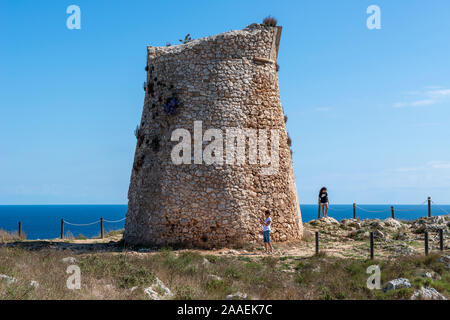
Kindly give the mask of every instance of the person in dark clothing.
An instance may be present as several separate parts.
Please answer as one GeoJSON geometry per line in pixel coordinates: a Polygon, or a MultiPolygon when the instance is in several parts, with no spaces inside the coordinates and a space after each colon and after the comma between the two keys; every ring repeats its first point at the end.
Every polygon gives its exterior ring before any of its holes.
{"type": "Polygon", "coordinates": [[[320,213],[320,208],[322,208],[322,211],[323,217],[327,217],[328,207],[329,204],[327,191],[326,187],[322,187],[320,190],[319,195],[319,211],[320,213]]]}

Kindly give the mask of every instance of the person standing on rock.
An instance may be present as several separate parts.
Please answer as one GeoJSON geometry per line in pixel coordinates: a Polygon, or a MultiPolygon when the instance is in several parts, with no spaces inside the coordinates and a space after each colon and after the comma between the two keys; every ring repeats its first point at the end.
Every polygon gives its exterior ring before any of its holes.
{"type": "Polygon", "coordinates": [[[263,237],[264,241],[265,253],[271,253],[273,252],[273,248],[271,244],[270,236],[271,230],[271,226],[272,220],[270,216],[270,213],[267,209],[265,212],[265,220],[263,224],[263,237]],[[269,250],[270,247],[270,252],[269,250]]]}
{"type": "Polygon", "coordinates": [[[319,213],[321,208],[322,210],[323,217],[327,217],[328,207],[329,203],[328,200],[328,196],[326,187],[322,187],[320,190],[319,195],[319,213]]]}

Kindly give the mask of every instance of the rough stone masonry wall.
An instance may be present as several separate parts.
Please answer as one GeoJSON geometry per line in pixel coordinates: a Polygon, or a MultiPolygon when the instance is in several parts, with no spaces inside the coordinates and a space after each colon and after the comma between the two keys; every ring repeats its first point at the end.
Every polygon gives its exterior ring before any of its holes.
{"type": "Polygon", "coordinates": [[[206,247],[219,246],[262,240],[262,222],[265,210],[270,210],[273,221],[272,238],[276,241],[289,241],[301,239],[303,230],[283,112],[280,100],[276,67],[281,28],[254,24],[244,29],[195,40],[182,45],[163,47],[148,47],[147,66],[147,87],[128,196],[129,202],[124,235],[126,243],[146,245],[174,245],[179,244],[206,247]],[[279,130],[279,151],[280,163],[278,172],[273,175],[261,175],[261,165],[239,165],[173,164],[170,156],[172,149],[178,142],[171,142],[172,131],[178,128],[189,129],[193,140],[193,121],[203,121],[203,131],[212,128],[222,129],[229,127],[279,130]],[[175,114],[169,115],[164,112],[163,105],[173,95],[181,102],[175,114]]]}

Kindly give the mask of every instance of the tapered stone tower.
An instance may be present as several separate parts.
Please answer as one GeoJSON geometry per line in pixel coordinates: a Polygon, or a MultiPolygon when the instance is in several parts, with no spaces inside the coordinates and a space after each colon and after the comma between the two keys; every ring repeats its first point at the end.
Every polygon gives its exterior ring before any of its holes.
{"type": "Polygon", "coordinates": [[[230,245],[261,240],[264,211],[269,210],[273,219],[272,238],[276,241],[292,241],[301,239],[303,232],[284,114],[279,95],[277,71],[277,58],[282,28],[253,24],[244,29],[195,40],[177,46],[148,47],[146,92],[140,127],[137,131],[137,143],[128,196],[129,202],[124,237],[126,243],[145,245],[188,245],[206,247],[230,245]]]}

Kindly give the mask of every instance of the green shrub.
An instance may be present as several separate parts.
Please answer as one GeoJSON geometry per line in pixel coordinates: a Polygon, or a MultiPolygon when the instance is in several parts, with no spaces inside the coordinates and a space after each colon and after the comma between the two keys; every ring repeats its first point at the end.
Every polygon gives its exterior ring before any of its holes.
{"type": "Polygon", "coordinates": [[[251,272],[255,272],[260,271],[264,269],[264,265],[261,264],[257,262],[252,261],[247,263],[244,266],[247,270],[251,272]]]}
{"type": "Polygon", "coordinates": [[[272,257],[268,256],[269,257],[264,257],[261,259],[262,263],[263,263],[269,267],[269,268],[274,269],[276,266],[278,262],[277,258],[272,257]]]}
{"type": "Polygon", "coordinates": [[[228,266],[225,270],[225,275],[233,279],[241,279],[242,277],[242,273],[235,269],[236,268],[232,266],[228,266]]]}
{"type": "Polygon", "coordinates": [[[222,259],[221,257],[213,255],[206,255],[205,257],[209,262],[213,263],[217,263],[221,261],[222,259]]]}
{"type": "Polygon", "coordinates": [[[245,256],[242,256],[238,257],[238,259],[239,261],[250,262],[252,261],[251,258],[245,256]]]}
{"type": "Polygon", "coordinates": [[[227,283],[223,280],[213,279],[208,279],[206,283],[206,289],[210,292],[221,295],[229,294],[231,290],[227,283]]]}
{"type": "Polygon", "coordinates": [[[196,299],[195,289],[192,287],[188,285],[185,285],[178,287],[175,292],[175,299],[180,300],[192,300],[196,299]]]}
{"type": "Polygon", "coordinates": [[[190,35],[191,34],[187,34],[183,40],[179,40],[179,42],[182,42],[180,43],[185,44],[191,41],[192,41],[192,39],[190,35]]]}
{"type": "Polygon", "coordinates": [[[153,273],[149,270],[142,266],[138,267],[132,267],[128,269],[126,273],[125,273],[119,277],[119,286],[122,288],[131,288],[137,286],[144,286],[151,285],[156,279],[153,273]]]}

